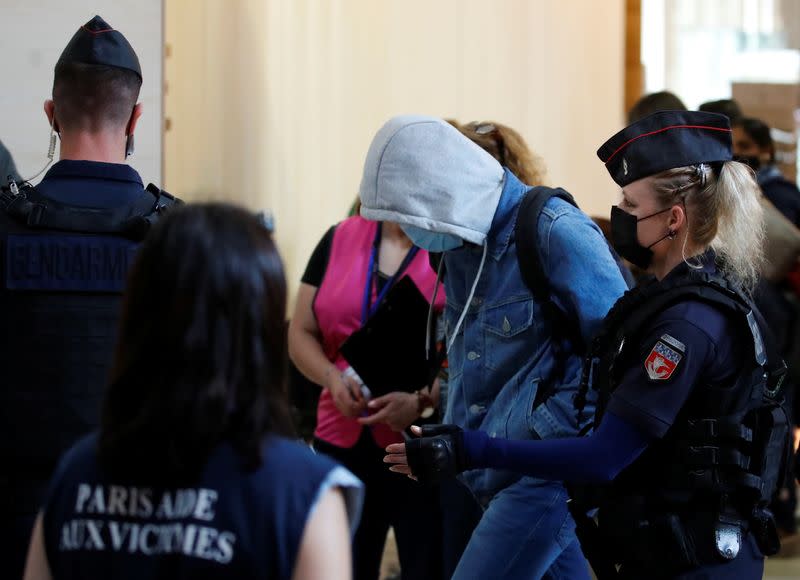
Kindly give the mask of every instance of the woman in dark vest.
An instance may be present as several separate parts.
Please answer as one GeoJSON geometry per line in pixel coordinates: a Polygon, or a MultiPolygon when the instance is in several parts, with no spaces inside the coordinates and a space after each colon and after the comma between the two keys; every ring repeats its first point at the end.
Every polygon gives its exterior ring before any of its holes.
{"type": "Polygon", "coordinates": [[[123,578],[139,579],[158,578],[350,578],[350,530],[356,523],[361,500],[361,483],[344,468],[285,437],[291,433],[284,387],[287,356],[284,328],[286,291],[282,265],[271,235],[254,215],[229,205],[211,204],[184,207],[169,213],[149,235],[140,250],[129,279],[114,368],[105,399],[100,432],[84,438],[63,457],[34,530],[25,578],[123,578]]]}
{"type": "Polygon", "coordinates": [[[430,480],[472,468],[510,469],[535,477],[573,482],[573,509],[582,545],[599,578],[762,578],[764,554],[777,550],[774,524],[766,506],[785,466],[787,419],[780,405],[780,367],[771,356],[749,296],[759,271],[763,225],[757,185],[749,168],[731,160],[731,132],[727,117],[706,113],[675,111],[656,113],[629,126],[606,142],[597,153],[622,191],[622,200],[610,215],[615,248],[625,258],[654,275],[653,281],[627,293],[613,308],[593,346],[584,371],[583,391],[576,402],[579,413],[589,385],[599,391],[594,433],[590,437],[540,441],[513,441],[493,438],[481,431],[463,431],[448,425],[423,428],[421,439],[387,448],[392,470],[430,480]],[[599,507],[596,519],[585,516],[588,509],[599,507]]]}

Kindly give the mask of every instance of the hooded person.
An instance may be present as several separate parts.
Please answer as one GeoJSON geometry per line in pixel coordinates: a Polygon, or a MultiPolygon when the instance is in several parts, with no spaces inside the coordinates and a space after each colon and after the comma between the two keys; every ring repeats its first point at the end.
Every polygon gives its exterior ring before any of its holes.
{"type": "Polygon", "coordinates": [[[762,257],[763,221],[758,186],[749,168],[732,160],[730,124],[725,116],[701,112],[671,111],[652,114],[617,133],[599,148],[598,155],[622,192],[620,203],[611,209],[611,234],[618,253],[653,276],[616,302],[591,345],[576,407],[579,412],[587,389],[597,391],[592,435],[542,440],[509,440],[487,429],[467,431],[450,424],[414,430],[424,436],[386,449],[393,470],[427,481],[477,469],[508,469],[525,476],[570,483],[572,495],[571,511],[578,523],[582,547],[599,579],[761,579],[764,571],[764,555],[775,555],[781,543],[768,505],[788,466],[790,428],[784,400],[786,369],[752,299],[762,257]]]}
{"type": "MultiPolygon", "coordinates": [[[[558,334],[522,278],[514,235],[520,204],[530,188],[444,120],[422,116],[399,116],[388,121],[377,133],[368,152],[360,191],[362,217],[398,223],[417,246],[443,255],[438,273],[447,290],[445,321],[450,383],[444,422],[512,439],[550,439],[575,435],[581,430],[572,403],[580,382],[581,358],[578,345],[560,344],[558,334]]],[[[485,510],[452,577],[529,577],[588,578],[587,566],[576,539],[563,485],[488,468],[463,473],[462,479],[485,510]]],[[[552,302],[577,329],[587,344],[610,308],[627,288],[599,229],[583,212],[556,196],[546,203],[537,221],[535,246],[552,292],[552,302]]]]}

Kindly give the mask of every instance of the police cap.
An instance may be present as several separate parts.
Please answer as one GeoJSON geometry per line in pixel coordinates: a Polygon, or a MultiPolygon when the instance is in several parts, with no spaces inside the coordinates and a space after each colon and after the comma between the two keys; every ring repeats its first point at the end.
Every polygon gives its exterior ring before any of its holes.
{"type": "Polygon", "coordinates": [[[712,113],[689,111],[661,111],[646,117],[630,125],[613,136],[598,149],[597,154],[616,183],[621,187],[637,180],[669,169],[705,163],[725,162],[732,159],[732,143],[730,123],[728,117],[712,113]]]}
{"type": "Polygon", "coordinates": [[[130,70],[142,78],[140,63],[136,54],[127,40],[120,32],[115,30],[99,16],[95,16],[76,32],[60,56],[58,64],[71,62],[95,65],[102,65],[130,70]]]}

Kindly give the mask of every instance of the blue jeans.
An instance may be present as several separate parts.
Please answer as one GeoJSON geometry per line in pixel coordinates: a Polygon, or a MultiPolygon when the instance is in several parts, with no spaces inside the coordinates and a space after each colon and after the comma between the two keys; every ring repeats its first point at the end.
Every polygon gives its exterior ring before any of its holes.
{"type": "Polygon", "coordinates": [[[501,491],[492,498],[472,536],[453,576],[457,580],[492,578],[515,579],[589,580],[589,567],[582,553],[574,531],[575,525],[568,511],[566,491],[560,483],[523,477],[501,491]]]}

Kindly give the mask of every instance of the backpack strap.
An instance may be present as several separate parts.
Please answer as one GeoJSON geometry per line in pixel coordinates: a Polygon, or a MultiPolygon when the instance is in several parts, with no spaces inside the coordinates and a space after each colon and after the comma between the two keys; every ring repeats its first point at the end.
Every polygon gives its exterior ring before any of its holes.
{"type": "MultiPolygon", "coordinates": [[[[547,202],[555,196],[578,208],[577,204],[572,195],[563,189],[540,186],[531,189],[525,194],[520,204],[515,225],[515,238],[519,268],[523,280],[530,290],[535,300],[541,304],[551,322],[562,323],[567,316],[552,302],[550,286],[538,246],[538,225],[541,213],[547,202]]],[[[570,326],[575,327],[575,321],[570,321],[570,326]]],[[[577,331],[576,336],[580,337],[581,332],[577,331]]]]}
{"type": "Polygon", "coordinates": [[[146,191],[152,195],[154,200],[147,212],[134,215],[127,220],[122,225],[122,229],[126,236],[135,239],[140,240],[144,238],[149,231],[155,224],[168,210],[174,206],[183,205],[182,201],[166,191],[159,188],[150,182],[146,187],[146,191]]]}
{"type": "Polygon", "coordinates": [[[552,292],[539,249],[538,238],[538,224],[544,206],[552,197],[557,197],[578,208],[572,195],[562,188],[551,188],[537,185],[525,193],[519,207],[515,227],[515,237],[518,265],[521,276],[536,302],[540,305],[554,335],[554,344],[556,363],[552,380],[542,384],[536,394],[533,407],[538,407],[554,393],[568,355],[565,342],[570,342],[574,351],[583,352],[586,346],[577,322],[558,307],[552,299],[552,292]]]}
{"type": "Polygon", "coordinates": [[[170,194],[149,183],[146,189],[147,195],[129,204],[114,208],[89,208],[65,204],[43,197],[33,185],[26,184],[18,188],[14,183],[12,187],[3,188],[0,194],[0,211],[4,211],[17,222],[33,229],[47,229],[86,233],[118,235],[137,241],[143,239],[147,232],[168,207],[182,202],[170,194]]]}

